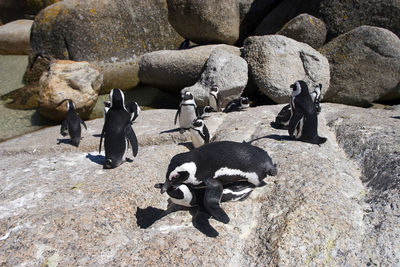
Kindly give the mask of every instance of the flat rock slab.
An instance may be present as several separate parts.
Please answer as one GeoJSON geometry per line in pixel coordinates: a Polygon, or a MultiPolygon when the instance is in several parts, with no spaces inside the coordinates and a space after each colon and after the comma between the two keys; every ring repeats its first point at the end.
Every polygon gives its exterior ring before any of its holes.
{"type": "MultiPolygon", "coordinates": [[[[132,163],[125,163],[115,169],[103,171],[101,163],[104,157],[97,152],[102,119],[87,122],[88,128],[78,149],[62,141],[58,146],[59,127],[52,127],[21,137],[0,144],[0,265],[109,265],[139,265],[143,266],[198,265],[252,266],[259,265],[355,265],[368,262],[368,251],[363,254],[363,242],[370,237],[365,233],[370,227],[363,218],[369,206],[363,200],[368,193],[361,181],[362,171],[354,161],[350,160],[336,141],[335,132],[329,123],[337,111],[339,117],[344,106],[324,104],[320,119],[319,134],[328,138],[327,142],[320,146],[286,140],[287,131],[274,129],[269,126],[283,105],[250,108],[245,111],[227,114],[214,114],[205,121],[214,139],[221,140],[249,141],[267,150],[272,158],[278,165],[278,176],[265,178],[266,185],[255,190],[246,201],[221,204],[231,219],[230,223],[225,225],[210,218],[210,223],[219,233],[218,238],[208,238],[191,224],[193,211],[181,210],[159,219],[158,215],[167,208],[167,197],[153,187],[155,183],[163,182],[169,161],[173,155],[186,151],[190,135],[172,131],[175,110],[155,110],[142,112],[133,126],[140,142],[139,153],[132,163]]],[[[389,244],[385,250],[394,251],[389,244]]]]}

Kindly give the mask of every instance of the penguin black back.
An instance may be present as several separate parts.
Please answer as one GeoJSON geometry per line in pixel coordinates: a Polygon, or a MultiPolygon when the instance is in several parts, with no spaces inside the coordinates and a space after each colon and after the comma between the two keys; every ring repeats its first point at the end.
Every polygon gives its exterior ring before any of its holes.
{"type": "Polygon", "coordinates": [[[73,101],[70,99],[68,99],[63,101],[58,105],[60,105],[65,102],[67,107],[67,112],[65,120],[62,122],[60,131],[61,135],[65,136],[67,135],[66,130],[70,136],[71,142],[71,144],[77,147],[79,146],[81,138],[81,123],[87,130],[87,127],[85,123],[78,115],[75,109],[75,105],[73,101]]]}

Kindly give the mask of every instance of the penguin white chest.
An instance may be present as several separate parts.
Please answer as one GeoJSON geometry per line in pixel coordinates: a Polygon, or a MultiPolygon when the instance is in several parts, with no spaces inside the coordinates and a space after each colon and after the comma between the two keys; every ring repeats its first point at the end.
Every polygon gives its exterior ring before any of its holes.
{"type": "Polygon", "coordinates": [[[218,111],[218,104],[216,98],[212,95],[210,93],[209,100],[209,104],[214,110],[218,111]]]}
{"type": "Polygon", "coordinates": [[[186,129],[190,128],[191,125],[194,119],[196,119],[196,114],[195,107],[190,105],[187,106],[183,106],[181,107],[181,111],[179,116],[179,120],[180,128],[184,128],[186,129]]]}
{"type": "Polygon", "coordinates": [[[191,128],[190,130],[191,138],[194,148],[200,147],[200,146],[204,145],[205,141],[198,131],[194,129],[191,128]]]}

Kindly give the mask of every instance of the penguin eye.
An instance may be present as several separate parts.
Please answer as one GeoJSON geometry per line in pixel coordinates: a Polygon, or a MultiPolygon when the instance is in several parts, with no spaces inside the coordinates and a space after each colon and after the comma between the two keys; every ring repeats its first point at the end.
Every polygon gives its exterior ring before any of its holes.
{"type": "Polygon", "coordinates": [[[179,173],[174,173],[176,174],[171,174],[169,178],[170,182],[171,181],[179,177],[179,173]]]}

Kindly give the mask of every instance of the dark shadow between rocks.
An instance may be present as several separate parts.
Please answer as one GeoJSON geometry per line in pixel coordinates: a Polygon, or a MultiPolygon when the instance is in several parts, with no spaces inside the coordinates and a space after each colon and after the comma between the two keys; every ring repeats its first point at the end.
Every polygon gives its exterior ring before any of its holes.
{"type": "Polygon", "coordinates": [[[90,159],[93,162],[100,165],[103,165],[105,158],[103,155],[93,155],[89,153],[86,156],[86,158],[90,159]]]}

